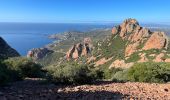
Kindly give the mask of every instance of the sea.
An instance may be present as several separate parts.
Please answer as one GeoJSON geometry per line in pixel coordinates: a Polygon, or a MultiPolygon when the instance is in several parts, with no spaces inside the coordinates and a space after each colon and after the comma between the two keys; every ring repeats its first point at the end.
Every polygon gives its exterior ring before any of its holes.
{"type": "Polygon", "coordinates": [[[32,49],[34,48],[38,48],[43,47],[48,44],[53,42],[54,40],[48,38],[49,35],[51,34],[55,34],[64,32],[69,31],[89,31],[95,29],[110,28],[114,25],[113,24],[109,24],[89,23],[51,23],[14,23],[5,22],[7,23],[2,22],[4,23],[0,23],[0,36],[4,38],[7,43],[13,48],[19,52],[21,56],[26,56],[27,52],[32,49]]]}

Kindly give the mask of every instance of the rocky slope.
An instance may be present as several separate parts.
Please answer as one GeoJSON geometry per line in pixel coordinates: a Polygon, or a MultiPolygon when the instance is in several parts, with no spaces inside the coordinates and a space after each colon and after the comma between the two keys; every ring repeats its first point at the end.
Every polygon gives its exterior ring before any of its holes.
{"type": "Polygon", "coordinates": [[[140,26],[138,22],[134,19],[126,19],[122,24],[117,26],[112,29],[112,36],[108,37],[107,38],[103,40],[98,42],[97,45],[94,50],[94,56],[98,58],[98,60],[94,59],[96,60],[93,61],[96,66],[102,65],[107,63],[107,65],[111,66],[108,68],[127,68],[131,67],[134,63],[135,62],[146,62],[150,61],[157,62],[169,62],[170,57],[169,55],[170,53],[168,49],[169,49],[169,47],[168,38],[164,32],[158,32],[160,31],[152,32],[148,29],[140,26]],[[106,62],[99,64],[97,63],[100,63],[101,59],[106,59],[106,62]]]}
{"type": "Polygon", "coordinates": [[[154,84],[144,83],[129,83],[131,82],[124,83],[120,83],[102,82],[98,82],[94,84],[96,85],[90,85],[70,86],[59,85],[49,84],[42,84],[44,80],[34,79],[26,79],[26,80],[18,82],[12,83],[11,86],[1,87],[0,88],[0,100],[50,100],[169,100],[170,96],[170,84],[158,84],[152,83],[154,84]]]}
{"type": "Polygon", "coordinates": [[[20,56],[18,52],[9,46],[6,42],[1,36],[0,38],[0,59],[8,58],[9,57],[13,57],[20,56]]]}

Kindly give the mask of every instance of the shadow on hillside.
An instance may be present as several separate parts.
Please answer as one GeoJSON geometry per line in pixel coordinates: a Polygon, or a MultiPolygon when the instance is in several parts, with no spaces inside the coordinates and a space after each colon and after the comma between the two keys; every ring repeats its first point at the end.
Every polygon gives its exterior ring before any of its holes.
{"type": "Polygon", "coordinates": [[[0,100],[121,100],[126,98],[126,99],[130,96],[126,95],[122,95],[121,93],[117,92],[100,91],[90,92],[82,91],[78,91],[80,92],[67,92],[69,93],[63,92],[59,93],[55,92],[49,92],[43,93],[43,92],[37,93],[27,94],[29,93],[25,94],[23,93],[21,94],[10,94],[0,95],[0,100]]]}
{"type": "Polygon", "coordinates": [[[60,85],[48,84],[42,84],[43,80],[41,80],[25,79],[27,80],[15,82],[11,84],[11,85],[4,88],[0,88],[0,92],[1,92],[0,96],[0,100],[118,100],[129,97],[128,95],[124,95],[119,92],[110,92],[106,90],[100,90],[96,88],[96,90],[94,91],[87,91],[86,89],[82,90],[80,90],[76,92],[73,90],[75,86],[70,86],[68,87],[73,87],[70,89],[72,90],[66,91],[65,90],[68,86],[60,85]],[[63,90],[65,91],[59,91],[60,88],[65,89],[63,90]]]}
{"type": "Polygon", "coordinates": [[[60,93],[56,94],[56,96],[57,94],[56,99],[67,100],[65,99],[72,100],[120,100],[126,97],[128,97],[128,95],[124,95],[118,92],[111,92],[103,90],[104,91],[98,91],[92,92],[88,91],[90,92],[84,91],[74,92],[64,93],[60,93]]]}

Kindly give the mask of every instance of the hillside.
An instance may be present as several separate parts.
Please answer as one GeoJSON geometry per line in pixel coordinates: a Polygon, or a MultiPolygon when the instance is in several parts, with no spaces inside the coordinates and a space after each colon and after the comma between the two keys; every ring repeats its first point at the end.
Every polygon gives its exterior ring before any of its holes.
{"type": "Polygon", "coordinates": [[[98,30],[94,30],[87,32],[79,32],[75,31],[67,32],[51,35],[48,37],[51,38],[56,39],[54,43],[50,44],[49,45],[45,47],[40,49],[41,48],[34,49],[29,51],[27,56],[30,57],[30,53],[34,53],[35,54],[31,54],[31,58],[36,59],[34,60],[40,63],[45,66],[53,64],[57,64],[58,62],[65,61],[65,57],[67,52],[72,46],[78,43],[81,43],[84,39],[85,38],[91,38],[93,43],[102,39],[105,37],[109,36],[111,33],[111,29],[96,29],[98,30]],[[42,57],[37,57],[37,55],[39,55],[42,57]],[[49,51],[51,52],[46,52],[49,51]]]}
{"type": "Polygon", "coordinates": [[[109,68],[113,68],[111,67],[118,68],[127,68],[131,67],[134,63],[135,62],[169,62],[169,47],[168,38],[164,32],[158,32],[160,31],[155,32],[151,32],[149,29],[141,27],[138,22],[134,19],[126,19],[121,25],[117,26],[112,29],[112,36],[107,38],[103,40],[98,42],[97,46],[95,47],[94,54],[93,53],[94,57],[92,58],[97,58],[98,60],[93,61],[96,66],[102,65],[107,63],[110,62],[109,68]]]}
{"type": "Polygon", "coordinates": [[[4,59],[10,57],[14,57],[19,56],[19,53],[8,45],[5,40],[1,37],[0,38],[0,59],[4,59]]]}

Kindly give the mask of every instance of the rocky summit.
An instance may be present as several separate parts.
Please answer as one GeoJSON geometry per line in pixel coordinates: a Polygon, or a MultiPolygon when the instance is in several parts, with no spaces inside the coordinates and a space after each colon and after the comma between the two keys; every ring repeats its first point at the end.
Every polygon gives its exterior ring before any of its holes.
{"type": "Polygon", "coordinates": [[[9,57],[13,57],[20,56],[18,52],[9,46],[6,42],[1,36],[0,38],[0,59],[8,58],[9,57]]]}
{"type": "Polygon", "coordinates": [[[140,50],[160,49],[164,49],[164,48],[166,49],[168,45],[168,39],[165,33],[163,32],[152,32],[148,29],[141,27],[138,22],[134,19],[129,19],[125,20],[122,24],[118,26],[113,28],[112,30],[112,34],[114,35],[118,35],[117,34],[123,39],[125,39],[129,41],[129,42],[125,50],[125,56],[129,56],[135,52],[139,51],[140,50]],[[138,49],[138,48],[142,43],[143,45],[142,47],[138,49]]]}

